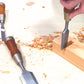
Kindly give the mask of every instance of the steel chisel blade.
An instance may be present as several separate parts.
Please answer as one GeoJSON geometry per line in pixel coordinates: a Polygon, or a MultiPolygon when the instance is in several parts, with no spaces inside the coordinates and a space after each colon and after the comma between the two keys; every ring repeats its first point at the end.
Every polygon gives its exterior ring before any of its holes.
{"type": "Polygon", "coordinates": [[[1,35],[2,41],[5,41],[5,32],[3,31],[1,31],[1,35]]]}
{"type": "Polygon", "coordinates": [[[1,37],[2,41],[5,41],[5,30],[2,22],[1,27],[1,37]]]}
{"type": "Polygon", "coordinates": [[[65,48],[67,45],[69,33],[69,31],[70,30],[66,29],[62,32],[62,38],[61,49],[65,48]]]}
{"type": "Polygon", "coordinates": [[[61,50],[67,46],[68,39],[69,33],[68,26],[69,22],[66,21],[65,24],[65,28],[63,32],[62,33],[62,37],[61,46],[61,50]]]}
{"type": "Polygon", "coordinates": [[[20,78],[21,78],[22,83],[25,84],[38,84],[38,83],[33,74],[34,73],[24,70],[20,78]]]}

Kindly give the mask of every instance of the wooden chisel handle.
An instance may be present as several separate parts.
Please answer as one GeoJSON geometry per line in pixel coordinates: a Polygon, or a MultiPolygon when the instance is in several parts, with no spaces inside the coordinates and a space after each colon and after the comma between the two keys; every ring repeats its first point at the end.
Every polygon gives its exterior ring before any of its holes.
{"type": "Polygon", "coordinates": [[[1,2],[0,3],[0,22],[3,23],[5,22],[5,4],[1,2]]]}
{"type": "Polygon", "coordinates": [[[74,9],[75,8],[71,9],[68,9],[64,7],[64,17],[65,21],[70,21],[71,19],[70,18],[70,14],[74,9]]]}
{"type": "Polygon", "coordinates": [[[25,69],[23,65],[23,61],[22,56],[19,50],[18,49],[14,39],[12,36],[8,36],[10,37],[7,37],[5,42],[11,54],[11,55],[15,61],[21,68],[23,71],[25,69]]]}
{"type": "MultiPolygon", "coordinates": [[[[70,13],[73,12],[74,8],[72,9],[68,9],[64,7],[64,17],[65,21],[70,21],[71,20],[70,17],[70,13]]],[[[69,0],[64,0],[67,1],[69,0]]]]}
{"type": "Polygon", "coordinates": [[[13,55],[21,52],[18,50],[18,49],[14,39],[12,36],[10,36],[6,38],[6,42],[5,42],[9,50],[10,50],[11,56],[15,56],[13,55]]]}
{"type": "Polygon", "coordinates": [[[74,9],[75,8],[71,9],[68,9],[64,7],[64,11],[65,13],[69,13],[70,14],[74,9]]]}
{"type": "Polygon", "coordinates": [[[5,16],[5,4],[1,2],[0,3],[0,14],[4,14],[5,16]]]}

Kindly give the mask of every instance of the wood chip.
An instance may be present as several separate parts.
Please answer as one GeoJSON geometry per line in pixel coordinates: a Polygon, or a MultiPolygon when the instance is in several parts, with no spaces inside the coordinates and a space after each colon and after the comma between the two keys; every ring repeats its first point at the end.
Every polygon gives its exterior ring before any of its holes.
{"type": "Polygon", "coordinates": [[[45,6],[42,6],[42,8],[45,8],[45,6]]]}
{"type": "Polygon", "coordinates": [[[20,43],[20,40],[18,40],[17,43],[20,43]]]}
{"type": "Polygon", "coordinates": [[[25,28],[23,29],[29,29],[29,27],[25,28]]]}
{"type": "Polygon", "coordinates": [[[84,33],[84,28],[81,28],[79,32],[73,32],[76,36],[79,42],[84,42],[84,35],[83,31],[84,33]]]}
{"type": "Polygon", "coordinates": [[[11,72],[9,71],[0,71],[0,72],[8,74],[11,72]]]}
{"type": "Polygon", "coordinates": [[[47,76],[44,72],[43,74],[46,79],[47,76]]]}
{"type": "Polygon", "coordinates": [[[18,39],[18,37],[15,37],[15,39],[18,39]]]}
{"type": "Polygon", "coordinates": [[[53,44],[53,40],[59,36],[60,35],[53,36],[50,34],[47,36],[40,36],[33,39],[31,44],[22,42],[19,40],[17,42],[18,45],[25,46],[23,45],[28,46],[32,48],[45,49],[51,50],[52,51],[53,44]]]}
{"type": "Polygon", "coordinates": [[[23,12],[25,9],[26,8],[22,8],[23,12]]]}
{"type": "Polygon", "coordinates": [[[57,31],[53,33],[59,34],[63,33],[61,32],[63,31],[57,31]]]}
{"type": "Polygon", "coordinates": [[[5,43],[1,41],[0,40],[0,45],[5,43]]]}
{"type": "Polygon", "coordinates": [[[22,42],[19,40],[17,42],[18,45],[25,46],[23,45],[28,46],[33,48],[44,49],[52,50],[53,44],[53,40],[59,36],[60,35],[53,36],[50,34],[47,36],[43,36],[37,37],[33,39],[31,44],[22,42]]]}
{"type": "Polygon", "coordinates": [[[84,28],[81,28],[82,31],[84,31],[84,28]]]}
{"type": "Polygon", "coordinates": [[[27,6],[31,6],[35,4],[35,2],[30,2],[26,3],[27,6]]]}
{"type": "Polygon", "coordinates": [[[76,35],[78,35],[78,32],[72,32],[76,35]]]}

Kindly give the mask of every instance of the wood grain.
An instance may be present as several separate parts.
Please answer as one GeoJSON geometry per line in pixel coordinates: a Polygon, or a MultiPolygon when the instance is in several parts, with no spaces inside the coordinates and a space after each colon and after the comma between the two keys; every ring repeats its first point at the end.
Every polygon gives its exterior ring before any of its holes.
{"type": "Polygon", "coordinates": [[[69,38],[68,45],[65,49],[61,50],[61,36],[60,36],[56,38],[55,38],[53,42],[53,51],[68,61],[73,64],[80,69],[84,71],[84,43],[81,43],[76,40],[72,38],[69,38]]]}

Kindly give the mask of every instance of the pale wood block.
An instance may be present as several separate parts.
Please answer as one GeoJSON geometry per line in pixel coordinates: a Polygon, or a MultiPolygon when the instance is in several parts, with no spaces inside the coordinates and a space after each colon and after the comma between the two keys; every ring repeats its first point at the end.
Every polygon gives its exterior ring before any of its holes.
{"type": "Polygon", "coordinates": [[[60,36],[56,38],[55,38],[53,42],[53,51],[68,61],[73,64],[80,69],[84,71],[84,43],[81,43],[76,40],[72,38],[69,39],[68,44],[68,45],[65,49],[61,50],[61,37],[60,36]]]}

